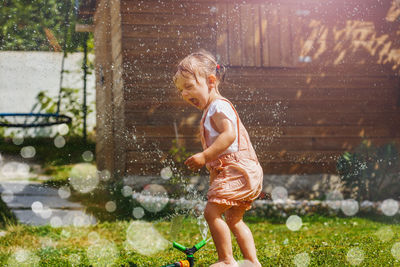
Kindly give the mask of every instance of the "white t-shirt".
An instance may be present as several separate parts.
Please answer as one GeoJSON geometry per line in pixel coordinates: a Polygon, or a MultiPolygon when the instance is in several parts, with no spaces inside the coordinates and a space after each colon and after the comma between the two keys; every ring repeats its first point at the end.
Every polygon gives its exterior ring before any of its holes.
{"type": "Polygon", "coordinates": [[[205,118],[204,121],[204,126],[207,131],[209,135],[209,140],[207,140],[207,147],[211,146],[216,139],[220,133],[213,128],[210,121],[212,116],[216,113],[223,113],[232,123],[236,133],[236,137],[234,142],[228,147],[229,148],[220,154],[230,153],[238,151],[238,138],[237,119],[236,114],[231,105],[226,101],[220,99],[216,99],[211,103],[205,118]]]}

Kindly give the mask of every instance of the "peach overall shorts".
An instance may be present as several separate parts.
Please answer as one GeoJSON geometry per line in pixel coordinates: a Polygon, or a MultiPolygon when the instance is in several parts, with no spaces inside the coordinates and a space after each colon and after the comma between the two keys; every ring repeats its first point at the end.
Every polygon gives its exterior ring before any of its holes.
{"type": "MultiPolygon", "coordinates": [[[[243,206],[249,210],[253,201],[258,197],[262,190],[263,172],[249,138],[247,131],[240,120],[236,110],[231,103],[226,99],[220,98],[230,104],[236,115],[238,132],[238,151],[221,155],[215,160],[207,163],[206,166],[210,173],[210,186],[207,195],[209,203],[210,202],[232,206],[243,206]]],[[[208,135],[204,126],[204,122],[208,112],[208,107],[204,112],[200,125],[201,141],[204,151],[207,147],[206,139],[208,135]]]]}

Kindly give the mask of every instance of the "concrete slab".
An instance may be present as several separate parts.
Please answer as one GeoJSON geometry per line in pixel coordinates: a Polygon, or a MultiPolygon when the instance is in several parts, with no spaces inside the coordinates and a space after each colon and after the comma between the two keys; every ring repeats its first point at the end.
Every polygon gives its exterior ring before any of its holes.
{"type": "Polygon", "coordinates": [[[33,196],[22,195],[18,196],[14,196],[13,200],[7,203],[7,206],[12,209],[31,209],[32,204],[37,201],[38,202],[42,203],[43,206],[46,206],[50,208],[61,209],[81,209],[84,207],[79,203],[71,202],[67,200],[54,196],[45,196],[35,195],[33,196]]]}
{"type": "Polygon", "coordinates": [[[23,210],[17,209],[12,211],[17,218],[20,223],[25,224],[37,226],[44,225],[50,225],[54,227],[70,225],[78,226],[82,226],[91,225],[96,223],[96,219],[92,216],[85,214],[82,210],[73,211],[69,210],[51,209],[51,213],[43,214],[43,216],[39,213],[35,213],[31,210],[23,210]]]}
{"type": "Polygon", "coordinates": [[[29,195],[36,196],[34,195],[43,196],[58,196],[58,190],[54,188],[46,186],[41,185],[43,184],[37,183],[33,183],[29,181],[22,181],[18,182],[15,181],[11,182],[0,182],[0,193],[1,193],[7,190],[13,192],[14,195],[29,195]]]}

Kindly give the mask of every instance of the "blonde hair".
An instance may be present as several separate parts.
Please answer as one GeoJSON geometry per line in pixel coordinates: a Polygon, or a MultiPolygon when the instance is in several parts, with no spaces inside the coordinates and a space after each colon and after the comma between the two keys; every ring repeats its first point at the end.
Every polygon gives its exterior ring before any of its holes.
{"type": "MultiPolygon", "coordinates": [[[[217,84],[224,80],[226,68],[222,65],[218,64],[214,56],[209,52],[204,50],[200,50],[200,51],[192,53],[181,60],[177,67],[177,71],[173,78],[175,84],[178,76],[182,76],[188,79],[188,75],[192,75],[198,83],[198,75],[205,77],[212,74],[216,76],[217,80],[217,84]]],[[[216,88],[218,93],[218,89],[216,88]]]]}

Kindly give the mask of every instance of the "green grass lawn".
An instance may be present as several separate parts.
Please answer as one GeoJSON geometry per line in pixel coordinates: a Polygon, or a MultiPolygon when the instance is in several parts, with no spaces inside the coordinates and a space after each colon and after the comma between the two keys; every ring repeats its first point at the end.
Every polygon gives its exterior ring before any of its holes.
{"type": "MultiPolygon", "coordinates": [[[[111,213],[105,211],[104,206],[107,201],[114,200],[119,189],[112,194],[108,188],[101,187],[89,194],[84,195],[72,192],[71,200],[80,202],[86,206],[86,211],[95,214],[100,221],[97,225],[79,228],[69,227],[53,228],[49,226],[37,227],[20,225],[11,224],[0,230],[0,266],[123,266],[159,266],[184,259],[184,254],[172,248],[172,244],[168,243],[166,249],[154,250],[162,240],[176,241],[188,247],[198,243],[202,239],[196,220],[192,217],[188,217],[178,224],[167,215],[173,214],[166,209],[154,216],[146,214],[145,219],[152,219],[151,223],[140,225],[144,228],[136,228],[134,232],[143,235],[134,237],[134,244],[127,242],[127,230],[139,221],[115,220],[119,218],[130,218],[132,211],[131,206],[139,203],[128,203],[126,198],[117,198],[117,206],[124,210],[111,213]],[[155,254],[145,256],[137,251],[151,251],[155,254]],[[152,231],[149,225],[158,231],[152,231]],[[171,234],[171,229],[174,229],[175,234],[171,234]]],[[[286,226],[284,218],[264,218],[246,217],[245,219],[254,235],[259,259],[263,266],[350,266],[357,264],[361,266],[400,266],[400,229],[399,218],[388,218],[382,215],[366,218],[355,217],[349,218],[315,216],[302,216],[302,227],[297,231],[290,231],[286,226]]],[[[82,162],[82,152],[87,150],[94,151],[95,143],[84,145],[78,140],[71,139],[63,149],[55,148],[49,139],[26,139],[23,146],[32,145],[36,148],[35,160],[43,166],[46,174],[54,178],[46,184],[56,186],[68,183],[68,175],[74,163],[82,162]]],[[[208,266],[218,260],[214,245],[211,240],[195,255],[197,266],[208,266]]],[[[0,143],[0,152],[11,155],[18,155],[21,148],[8,141],[0,143]]],[[[234,256],[238,260],[242,259],[237,243],[233,241],[234,256]]]]}
{"type": "MultiPolygon", "coordinates": [[[[300,230],[293,232],[286,227],[284,218],[280,222],[257,218],[245,218],[254,235],[259,259],[263,266],[296,266],[295,259],[309,259],[309,266],[352,266],[347,258],[355,255],[353,263],[361,262],[358,266],[400,266],[400,262],[391,254],[393,249],[395,256],[400,257],[400,224],[387,224],[363,218],[329,218],[317,216],[303,218],[303,224],[300,230]]],[[[99,223],[94,226],[78,228],[71,227],[53,228],[49,226],[37,227],[17,225],[7,227],[0,238],[0,266],[16,263],[17,259],[26,259],[27,266],[33,266],[38,262],[42,266],[73,266],[104,265],[108,262],[114,262],[115,266],[134,264],[138,266],[158,266],[184,259],[184,254],[172,248],[153,252],[156,254],[147,256],[139,254],[127,241],[127,230],[131,222],[125,221],[99,223]]],[[[191,217],[187,217],[177,226],[173,226],[179,230],[174,240],[188,247],[193,245],[202,240],[196,221],[191,217]]],[[[210,240],[207,245],[196,253],[197,266],[208,266],[217,260],[217,255],[213,244],[210,240]]],[[[166,240],[171,240],[171,221],[161,219],[151,223],[166,240]]],[[[158,241],[157,235],[153,235],[146,238],[139,238],[134,241],[137,249],[151,249],[156,246],[154,242],[158,241]]],[[[233,245],[235,259],[241,260],[240,250],[234,240],[233,245]]],[[[23,262],[18,262],[17,266],[23,266],[23,262]]],[[[145,235],[148,228],[141,231],[145,235]]]]}

